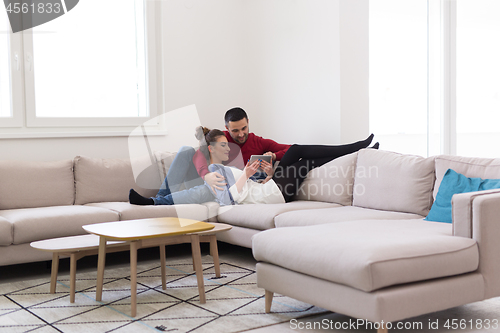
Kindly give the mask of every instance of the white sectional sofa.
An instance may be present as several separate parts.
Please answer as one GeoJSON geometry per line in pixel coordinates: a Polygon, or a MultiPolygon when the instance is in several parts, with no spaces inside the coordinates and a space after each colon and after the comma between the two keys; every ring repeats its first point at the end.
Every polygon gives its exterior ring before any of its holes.
{"type": "Polygon", "coordinates": [[[45,239],[86,234],[82,227],[87,224],[156,217],[179,217],[195,219],[203,221],[226,222],[235,225],[232,231],[219,234],[222,241],[251,248],[251,236],[263,230],[274,227],[274,217],[282,213],[295,210],[325,208],[339,206],[332,203],[301,200],[287,204],[265,206],[265,210],[248,207],[239,207],[235,212],[219,210],[219,205],[215,203],[167,206],[137,206],[128,203],[129,188],[134,188],[144,196],[155,196],[175,154],[166,152],[156,152],[154,168],[146,168],[140,177],[143,184],[157,183],[157,188],[147,189],[139,187],[134,179],[133,164],[144,165],[144,161],[132,161],[121,159],[106,159],[78,156],[71,160],[48,162],[0,161],[0,266],[31,262],[50,260],[51,254],[30,248],[31,242],[45,239]]]}
{"type": "MultiPolygon", "coordinates": [[[[333,202],[345,202],[352,198],[352,205],[332,208],[283,213],[275,218],[275,228],[259,233],[253,237],[253,254],[258,261],[257,268],[258,286],[266,290],[266,311],[271,311],[271,301],[273,293],[283,294],[336,312],[378,323],[386,323],[385,328],[390,328],[392,322],[477,301],[500,296],[500,262],[497,257],[500,252],[500,189],[459,194],[453,195],[453,224],[423,220],[430,209],[446,170],[450,168],[468,177],[500,179],[500,160],[443,156],[427,158],[372,150],[363,150],[358,153],[332,162],[321,168],[345,168],[350,157],[355,160],[355,171],[334,181],[353,184],[353,191],[323,198],[333,202]]],[[[320,167],[309,174],[303,186],[321,184],[320,167]]]]}
{"type": "MultiPolygon", "coordinates": [[[[137,206],[128,204],[128,189],[134,188],[143,195],[154,196],[157,189],[145,190],[135,184],[130,161],[77,157],[73,160],[45,163],[0,161],[0,266],[51,259],[50,254],[30,249],[29,242],[50,238],[84,234],[81,225],[111,221],[166,216],[175,216],[233,224],[233,229],[218,235],[220,241],[252,248],[257,264],[258,285],[266,290],[268,301],[277,292],[333,311],[376,322],[390,322],[489,298],[500,296],[500,261],[496,259],[500,250],[500,225],[497,220],[500,213],[500,190],[494,190],[460,194],[453,197],[453,223],[432,222],[424,220],[432,205],[445,171],[450,168],[469,177],[500,178],[500,160],[442,156],[426,158],[364,148],[357,153],[344,156],[311,171],[301,187],[295,201],[285,204],[220,207],[214,202],[201,205],[137,206]]],[[[157,179],[163,179],[173,154],[157,153],[157,167],[150,170],[157,179]]]]}

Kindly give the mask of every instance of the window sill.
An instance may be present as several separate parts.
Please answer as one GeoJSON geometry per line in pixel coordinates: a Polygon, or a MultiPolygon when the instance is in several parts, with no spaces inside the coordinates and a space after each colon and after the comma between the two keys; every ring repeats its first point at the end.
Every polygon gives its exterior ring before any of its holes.
{"type": "MultiPolygon", "coordinates": [[[[107,137],[127,137],[131,135],[132,130],[115,130],[93,131],[88,130],[76,131],[26,131],[18,129],[11,131],[5,130],[0,130],[0,139],[20,139],[43,138],[62,138],[107,137]]],[[[167,135],[167,130],[153,130],[147,129],[147,136],[162,136],[167,135]]]]}

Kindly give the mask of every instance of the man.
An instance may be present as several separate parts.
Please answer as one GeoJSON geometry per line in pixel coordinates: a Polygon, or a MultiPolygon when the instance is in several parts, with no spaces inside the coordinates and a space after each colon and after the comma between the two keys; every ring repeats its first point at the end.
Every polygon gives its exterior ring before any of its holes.
{"type": "MultiPolygon", "coordinates": [[[[249,132],[249,121],[246,113],[241,107],[236,107],[227,111],[224,118],[227,131],[224,132],[228,141],[232,147],[229,153],[228,165],[231,165],[243,169],[246,161],[250,159],[251,155],[271,155],[273,162],[281,160],[284,155],[290,146],[278,143],[270,139],[266,139],[249,132]]],[[[193,157],[193,162],[201,178],[213,189],[223,190],[222,187],[226,185],[222,176],[217,173],[210,173],[208,170],[208,164],[205,157],[199,149],[193,157]]],[[[261,175],[256,174],[256,178],[260,178],[261,175]]]]}

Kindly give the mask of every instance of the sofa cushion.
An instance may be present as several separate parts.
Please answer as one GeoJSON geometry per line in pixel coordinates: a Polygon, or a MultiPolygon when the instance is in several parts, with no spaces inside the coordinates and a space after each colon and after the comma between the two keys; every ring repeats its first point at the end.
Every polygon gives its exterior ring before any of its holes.
{"type": "Polygon", "coordinates": [[[6,219],[2,217],[0,217],[0,246],[7,246],[12,244],[13,240],[13,226],[11,222],[6,219]]]}
{"type": "Polygon", "coordinates": [[[383,220],[379,221],[363,220],[302,227],[278,228],[264,231],[253,236],[252,243],[253,254],[256,260],[266,262],[298,272],[355,288],[363,291],[369,292],[389,286],[450,276],[471,272],[478,268],[479,260],[478,248],[475,239],[451,236],[451,225],[447,224],[417,220],[383,220]]]}
{"type": "Polygon", "coordinates": [[[0,216],[10,221],[13,225],[13,244],[21,244],[44,239],[86,234],[82,227],[83,225],[104,222],[119,221],[119,214],[113,211],[97,207],[77,206],[55,206],[53,207],[47,207],[24,209],[6,210],[0,211],[0,216]]]}
{"type": "Polygon", "coordinates": [[[299,189],[295,198],[297,200],[309,200],[336,203],[347,206],[352,204],[352,198],[354,178],[354,174],[358,152],[356,152],[338,158],[310,171],[299,189]]]}
{"type": "Polygon", "coordinates": [[[61,161],[47,162],[11,161],[0,161],[0,209],[10,209],[53,206],[72,205],[74,202],[74,188],[73,167],[71,159],[61,161]]]}
{"type": "Polygon", "coordinates": [[[279,215],[275,217],[275,226],[278,228],[282,227],[303,226],[314,225],[338,222],[361,220],[369,219],[378,220],[392,220],[415,219],[423,219],[423,216],[415,214],[389,211],[385,211],[359,207],[351,206],[342,206],[344,207],[329,208],[310,210],[306,210],[287,212],[279,215]]]}
{"type": "Polygon", "coordinates": [[[127,202],[106,202],[104,203],[93,203],[85,205],[86,206],[98,207],[108,209],[117,212],[120,216],[120,220],[127,220],[162,217],[178,217],[203,221],[207,220],[208,214],[208,208],[203,205],[192,204],[178,205],[171,205],[145,206],[133,205],[127,202]]]}
{"type": "Polygon", "coordinates": [[[202,204],[203,206],[207,207],[208,219],[207,221],[210,222],[218,222],[218,211],[220,207],[220,205],[216,202],[206,202],[202,204]]]}
{"type": "Polygon", "coordinates": [[[142,178],[156,179],[158,185],[156,189],[146,189],[138,186],[135,180],[131,161],[126,159],[106,159],[77,156],[74,160],[74,166],[76,193],[75,204],[79,205],[96,202],[115,202],[117,201],[128,202],[129,189],[133,188],[142,195],[147,197],[156,196],[161,183],[156,163],[145,169],[150,174],[143,176],[138,176],[142,178]]]}
{"type": "Polygon", "coordinates": [[[278,204],[250,204],[230,206],[223,206],[218,209],[218,222],[227,223],[237,226],[260,230],[264,230],[275,227],[274,220],[277,215],[290,211],[337,207],[341,205],[331,203],[308,201],[293,201],[293,202],[278,204]]]}
{"type": "Polygon", "coordinates": [[[452,198],[454,194],[480,191],[500,188],[500,179],[492,179],[470,178],[458,173],[451,169],[448,169],[445,174],[439,188],[438,193],[430,211],[425,220],[439,222],[452,223],[452,198]]]}
{"type": "Polygon", "coordinates": [[[432,193],[434,182],[434,159],[411,155],[405,155],[392,152],[370,149],[362,149],[358,154],[353,193],[353,205],[361,207],[392,211],[412,213],[426,216],[432,206],[432,193]]]}
{"type": "Polygon", "coordinates": [[[477,177],[485,179],[487,178],[492,179],[496,179],[500,178],[500,158],[495,159],[487,158],[475,158],[444,155],[435,156],[435,169],[436,177],[433,194],[434,198],[436,198],[440,184],[447,170],[451,169],[467,177],[477,177]]]}

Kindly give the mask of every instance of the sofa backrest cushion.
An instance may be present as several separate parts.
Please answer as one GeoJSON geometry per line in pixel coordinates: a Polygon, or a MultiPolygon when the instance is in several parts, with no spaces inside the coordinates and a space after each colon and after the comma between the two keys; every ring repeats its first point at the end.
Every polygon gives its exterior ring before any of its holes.
{"type": "Polygon", "coordinates": [[[73,164],[71,160],[61,160],[63,161],[45,162],[15,161],[0,161],[0,209],[12,209],[54,206],[73,205],[75,198],[75,192],[73,174],[73,164]]]}
{"type": "Polygon", "coordinates": [[[327,202],[340,204],[346,206],[352,204],[352,198],[354,178],[354,174],[358,152],[355,153],[342,156],[310,171],[304,181],[301,185],[295,198],[297,200],[309,200],[327,202]]]}
{"type": "Polygon", "coordinates": [[[159,172],[160,172],[161,179],[165,179],[166,176],[169,168],[173,161],[176,155],[176,152],[159,151],[155,151],[154,154],[159,172]]]}
{"type": "Polygon", "coordinates": [[[140,176],[141,178],[154,179],[158,184],[157,188],[143,188],[137,185],[135,180],[131,161],[127,159],[111,159],[93,158],[81,156],[77,156],[74,160],[74,169],[76,194],[75,203],[80,205],[89,203],[104,202],[124,202],[128,201],[129,190],[133,188],[139,193],[144,196],[149,197],[156,195],[161,184],[156,163],[151,164],[151,167],[144,169],[146,174],[140,176]]]}
{"type": "Polygon", "coordinates": [[[434,168],[434,157],[426,158],[419,156],[402,154],[372,149],[363,149],[358,152],[353,192],[353,206],[384,210],[412,213],[426,216],[433,203],[432,192],[435,179],[434,168]]]}
{"type": "Polygon", "coordinates": [[[477,158],[443,155],[435,156],[435,165],[436,179],[433,194],[434,198],[436,198],[441,182],[447,170],[452,169],[456,172],[471,178],[496,179],[500,179],[500,159],[484,158],[477,158]]]}

